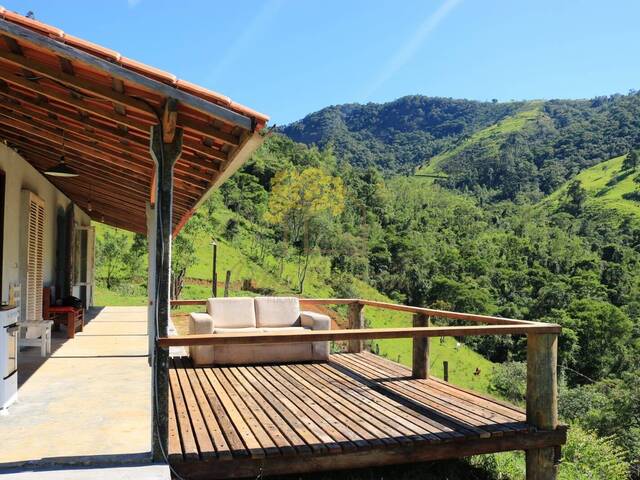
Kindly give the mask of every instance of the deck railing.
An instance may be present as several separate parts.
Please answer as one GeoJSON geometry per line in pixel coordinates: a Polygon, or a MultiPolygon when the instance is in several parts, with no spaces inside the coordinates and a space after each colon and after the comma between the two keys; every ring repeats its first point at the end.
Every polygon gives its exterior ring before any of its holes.
{"type": "MultiPolygon", "coordinates": [[[[455,337],[510,334],[527,335],[527,381],[526,404],[527,423],[542,430],[553,430],[558,426],[557,405],[557,342],[561,329],[561,325],[424,308],[360,299],[300,299],[301,305],[348,305],[348,329],[324,331],[306,331],[302,333],[241,333],[182,335],[160,338],[157,343],[162,347],[179,346],[283,343],[313,341],[348,341],[348,352],[359,353],[363,347],[362,340],[398,338],[413,338],[413,377],[425,379],[429,377],[429,338],[447,336],[455,337]],[[413,313],[413,328],[365,328],[363,312],[365,307],[378,308],[413,313]],[[431,317],[466,321],[484,325],[462,326],[431,326],[431,317]]],[[[557,462],[557,452],[549,448],[527,451],[527,465],[552,467],[557,462]]],[[[207,300],[172,300],[173,306],[205,305],[207,300]]]]}

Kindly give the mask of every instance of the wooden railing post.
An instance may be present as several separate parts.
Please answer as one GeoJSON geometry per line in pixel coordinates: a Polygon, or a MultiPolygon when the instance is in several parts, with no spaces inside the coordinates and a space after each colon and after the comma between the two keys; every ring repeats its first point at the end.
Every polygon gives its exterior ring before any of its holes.
{"type": "MultiPolygon", "coordinates": [[[[360,329],[364,328],[364,318],[363,311],[364,305],[358,302],[355,302],[348,305],[348,329],[360,329]]],[[[363,348],[363,341],[358,339],[348,341],[348,353],[360,353],[363,348]]]]}
{"type": "MultiPolygon", "coordinates": [[[[527,423],[541,430],[555,430],[558,424],[557,401],[557,334],[538,334],[528,333],[527,338],[527,382],[526,409],[527,423]]],[[[560,446],[526,450],[526,480],[555,480],[557,476],[560,446]]]]}
{"type": "MultiPolygon", "coordinates": [[[[427,337],[419,337],[413,339],[413,353],[412,372],[413,378],[422,379],[427,379],[429,376],[429,353],[430,339],[427,337]]],[[[413,327],[430,327],[430,317],[422,313],[418,313],[413,315],[413,327]]]]}

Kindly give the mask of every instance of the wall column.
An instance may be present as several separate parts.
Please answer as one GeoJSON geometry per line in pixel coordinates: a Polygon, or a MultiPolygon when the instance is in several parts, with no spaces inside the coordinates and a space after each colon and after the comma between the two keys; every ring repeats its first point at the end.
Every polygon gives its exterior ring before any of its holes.
{"type": "Polygon", "coordinates": [[[182,129],[176,128],[172,131],[172,135],[167,136],[166,125],[156,125],[151,128],[150,151],[156,166],[156,174],[155,233],[155,282],[153,312],[153,332],[153,398],[152,402],[153,414],[153,426],[152,447],[154,460],[162,462],[167,451],[168,429],[168,384],[169,350],[157,347],[155,338],[167,336],[170,310],[171,245],[173,225],[172,218],[173,169],[182,152],[182,129]]]}

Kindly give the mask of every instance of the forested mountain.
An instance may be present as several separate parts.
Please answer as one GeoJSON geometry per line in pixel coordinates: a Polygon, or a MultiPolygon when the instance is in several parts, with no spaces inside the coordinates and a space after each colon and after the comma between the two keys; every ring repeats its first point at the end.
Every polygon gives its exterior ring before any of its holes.
{"type": "Polygon", "coordinates": [[[640,146],[640,94],[633,92],[627,95],[615,95],[587,100],[559,100],[499,103],[410,96],[383,104],[351,104],[327,107],[281,129],[293,140],[322,147],[332,145],[337,156],[356,166],[375,166],[388,173],[408,173],[420,167],[431,173],[441,171],[449,176],[444,185],[465,191],[472,191],[480,198],[487,200],[516,199],[520,194],[536,200],[549,193],[581,170],[640,146]]]}

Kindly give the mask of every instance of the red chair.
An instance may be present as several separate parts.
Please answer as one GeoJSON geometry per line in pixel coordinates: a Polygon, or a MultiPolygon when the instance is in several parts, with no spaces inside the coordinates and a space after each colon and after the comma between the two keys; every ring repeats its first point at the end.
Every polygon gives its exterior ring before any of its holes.
{"type": "Polygon", "coordinates": [[[61,322],[66,325],[68,338],[74,338],[76,330],[83,331],[84,323],[84,310],[81,308],[77,308],[70,306],[63,306],[51,305],[53,287],[43,287],[43,319],[54,321],[54,329],[59,330],[61,322]]]}

